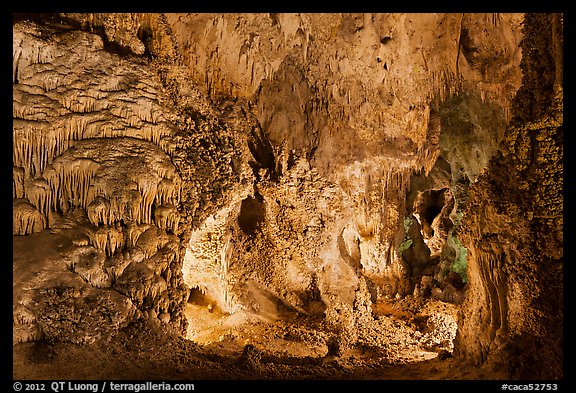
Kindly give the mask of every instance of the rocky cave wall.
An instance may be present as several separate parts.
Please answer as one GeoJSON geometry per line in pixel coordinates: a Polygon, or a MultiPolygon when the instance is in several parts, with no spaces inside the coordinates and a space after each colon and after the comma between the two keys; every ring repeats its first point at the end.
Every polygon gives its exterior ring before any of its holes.
{"type": "MultiPolygon", "coordinates": [[[[168,31],[195,81],[213,97],[223,94],[248,99],[255,112],[267,145],[261,149],[257,187],[266,208],[275,211],[263,224],[265,235],[283,226],[287,231],[270,238],[275,242],[294,241],[292,233],[305,232],[306,237],[295,244],[278,244],[277,256],[303,249],[304,265],[295,256],[268,266],[294,263],[301,272],[299,290],[320,282],[314,275],[324,267],[324,281],[340,288],[356,286],[337,284],[354,282],[358,270],[373,283],[374,290],[391,296],[409,294],[413,289],[407,278],[413,273],[398,251],[403,236],[402,221],[406,213],[406,195],[414,172],[429,173],[443,149],[450,158],[452,179],[442,187],[449,188],[464,175],[474,180],[496,147],[509,116],[509,106],[520,80],[520,15],[348,15],[332,14],[176,15],[168,14],[162,22],[167,26],[156,35],[168,31]],[[302,189],[311,185],[303,174],[310,167],[310,176],[335,185],[335,195],[325,201],[305,195],[302,189]],[[289,195],[274,183],[296,176],[301,190],[289,195]],[[273,205],[285,205],[296,213],[279,215],[273,205]],[[303,211],[309,223],[300,223],[303,211]],[[266,194],[280,192],[281,198],[266,194]],[[303,173],[287,175],[290,170],[303,173]]],[[[155,47],[152,33],[151,53],[155,47]]]]}
{"type": "MultiPolygon", "coordinates": [[[[97,249],[104,264],[127,265],[161,283],[145,305],[130,284],[106,283],[126,295],[137,309],[160,316],[181,330],[185,324],[181,313],[190,287],[204,292],[225,312],[244,310],[275,318],[284,308],[311,315],[324,313],[337,326],[345,324],[343,308],[353,313],[358,297],[373,303],[384,297],[420,295],[458,303],[463,301],[462,287],[468,279],[468,293],[478,293],[480,301],[466,301],[459,348],[473,360],[483,361],[493,338],[491,333],[477,345],[471,342],[474,323],[484,323],[498,312],[482,312],[503,296],[487,268],[477,267],[494,258],[476,230],[469,230],[479,202],[484,174],[490,159],[518,128],[506,127],[512,118],[522,124],[535,121],[517,117],[526,110],[514,98],[520,85],[528,93],[538,65],[522,59],[529,41],[524,40],[522,14],[65,14],[44,18],[44,24],[15,24],[14,53],[14,235],[24,235],[59,226],[56,212],[65,216],[71,206],[84,209],[91,229],[80,245],[97,249]],[[144,150],[145,184],[139,185],[138,175],[124,185],[112,183],[141,164],[117,165],[113,161],[144,150]],[[149,229],[169,240],[155,245],[137,241],[149,229]],[[166,248],[176,251],[169,267],[164,266],[166,248]],[[145,255],[135,259],[130,253],[136,247],[145,255]],[[94,138],[110,139],[110,143],[94,144],[94,138]],[[115,148],[138,138],[132,147],[115,148]],[[83,63],[84,71],[69,66],[83,63]],[[109,161],[97,158],[111,153],[109,161]]],[[[532,93],[544,109],[551,100],[532,93]]]]}
{"type": "Polygon", "coordinates": [[[505,369],[516,378],[561,378],[563,374],[563,125],[563,77],[562,16],[538,14],[525,17],[522,64],[523,78],[513,106],[514,117],[506,130],[501,149],[490,162],[484,174],[470,188],[460,235],[468,250],[468,273],[471,283],[462,312],[463,322],[459,331],[457,346],[461,352],[478,363],[489,357],[494,367],[505,369]]]}
{"type": "Polygon", "coordinates": [[[241,150],[234,147],[236,135],[214,113],[212,106],[192,87],[187,87],[185,98],[175,95],[176,89],[166,91],[179,80],[161,67],[152,68],[146,60],[109,44],[105,39],[57,16],[20,16],[14,20],[13,70],[13,142],[14,326],[14,342],[42,339],[90,342],[103,335],[111,334],[134,318],[145,317],[156,318],[184,333],[187,322],[183,314],[189,292],[182,275],[182,263],[191,228],[190,222],[210,213],[210,206],[220,198],[224,189],[234,194],[233,184],[249,166],[240,162],[241,150]]]}
{"type": "MultiPolygon", "coordinates": [[[[39,25],[26,21],[14,24],[13,69],[13,159],[14,167],[13,190],[13,234],[30,236],[31,247],[46,248],[48,232],[72,242],[54,259],[33,258],[28,261],[29,267],[15,265],[14,341],[18,342],[37,338],[62,339],[78,342],[90,342],[104,332],[112,331],[135,315],[146,313],[178,325],[182,323],[181,304],[187,293],[181,277],[180,257],[181,249],[178,233],[181,178],[169,157],[174,151],[169,115],[158,101],[159,85],[149,69],[106,52],[99,36],[60,26],[39,25]],[[104,321],[89,308],[98,303],[99,311],[111,319],[111,326],[103,328],[104,321]],[[34,286],[24,272],[37,270],[34,286]]],[[[25,247],[24,238],[14,240],[15,259],[20,255],[16,251],[25,247]]]]}
{"type": "Polygon", "coordinates": [[[373,301],[382,296],[410,295],[424,276],[435,276],[436,286],[445,280],[458,247],[446,240],[461,211],[468,182],[474,181],[496,149],[510,115],[510,104],[520,83],[520,14],[388,14],[168,14],[159,16],[142,15],[124,19],[123,34],[115,34],[118,15],[72,16],[86,23],[103,26],[108,37],[129,48],[144,26],[149,31],[146,48],[154,59],[178,56],[199,88],[212,97],[233,97],[254,115],[255,128],[249,142],[255,179],[253,189],[244,193],[260,203],[249,207],[238,200],[220,210],[208,229],[195,231],[196,238],[210,238],[211,255],[205,252],[204,241],[190,243],[188,283],[212,294],[225,309],[262,307],[262,299],[271,296],[294,308],[315,312],[319,301],[325,305],[353,302],[360,277],[367,279],[373,301]],[[405,237],[403,221],[412,214],[413,206],[407,205],[407,194],[416,199],[421,192],[447,189],[446,200],[454,198],[456,208],[440,207],[442,213],[436,222],[414,224],[436,228],[436,236],[413,233],[424,245],[419,252],[401,249],[405,237]],[[248,232],[236,220],[250,208],[261,209],[260,218],[248,232]],[[439,156],[450,166],[446,178],[434,180],[434,168],[439,156]],[[205,271],[214,272],[209,279],[205,271]]]}

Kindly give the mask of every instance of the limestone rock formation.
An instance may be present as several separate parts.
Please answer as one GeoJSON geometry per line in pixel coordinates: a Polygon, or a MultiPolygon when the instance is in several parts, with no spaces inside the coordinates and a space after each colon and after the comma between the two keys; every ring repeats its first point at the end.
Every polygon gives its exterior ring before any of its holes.
{"type": "MultiPolygon", "coordinates": [[[[473,364],[518,364],[546,357],[561,362],[561,344],[556,326],[561,326],[562,270],[562,16],[511,14],[81,14],[67,13],[49,16],[19,15],[13,24],[13,131],[14,343],[47,339],[89,344],[144,322],[228,348],[234,346],[241,334],[280,338],[273,331],[294,320],[306,326],[295,330],[308,347],[306,356],[344,359],[357,351],[392,363],[453,352],[473,364]],[[196,326],[211,325],[201,335],[196,326]]],[[[265,375],[266,348],[245,343],[238,364],[256,375],[265,375]]],[[[538,378],[560,378],[557,362],[548,366],[538,378]]],[[[509,369],[506,376],[523,377],[509,369]]]]}
{"type": "Polygon", "coordinates": [[[27,324],[37,323],[31,336],[15,333],[15,341],[25,341],[36,336],[81,342],[103,331],[113,331],[131,318],[135,307],[145,312],[152,309],[156,314],[169,313],[176,328],[185,329],[185,321],[182,317],[182,302],[187,296],[179,265],[181,250],[178,233],[181,180],[168,154],[173,151],[175,143],[172,137],[175,128],[170,119],[170,109],[159,102],[162,87],[150,68],[141,63],[124,59],[105,51],[100,36],[59,26],[39,25],[23,21],[14,25],[14,139],[14,217],[13,234],[18,235],[38,234],[36,247],[50,247],[50,234],[64,242],[66,248],[56,255],[37,255],[22,263],[45,265],[54,264],[42,281],[32,286],[26,277],[15,275],[15,301],[30,317],[25,319],[27,324]],[[104,328],[94,326],[102,317],[96,310],[68,317],[86,325],[54,325],[63,311],[71,306],[66,301],[102,303],[104,308],[112,307],[119,316],[113,324],[104,328]],[[148,277],[143,283],[139,277],[128,278],[130,268],[148,277]],[[16,290],[20,284],[30,288],[25,294],[16,290]],[[128,279],[130,289],[122,287],[128,279]],[[86,288],[83,294],[77,292],[79,288],[86,288]]]}
{"type": "Polygon", "coordinates": [[[562,347],[563,327],[563,110],[562,16],[557,15],[527,15],[524,26],[523,84],[516,97],[513,119],[506,131],[501,150],[490,162],[485,172],[472,187],[461,230],[463,241],[469,251],[468,264],[468,275],[474,282],[467,295],[463,311],[465,316],[459,339],[461,351],[479,363],[489,356],[495,367],[508,367],[511,374],[520,378],[561,378],[563,357],[562,347]],[[534,69],[549,69],[545,77],[534,77],[534,69]],[[469,336],[471,331],[477,331],[478,325],[482,326],[481,333],[472,341],[469,336]]]}

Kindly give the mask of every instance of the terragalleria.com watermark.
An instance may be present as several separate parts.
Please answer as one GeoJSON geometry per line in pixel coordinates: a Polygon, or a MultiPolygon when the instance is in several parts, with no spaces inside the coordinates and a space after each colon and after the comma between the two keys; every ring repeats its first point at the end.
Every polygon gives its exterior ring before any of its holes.
{"type": "Polygon", "coordinates": [[[131,383],[124,382],[120,383],[104,381],[102,382],[75,382],[71,381],[65,382],[61,381],[55,382],[42,383],[14,382],[13,387],[14,391],[18,392],[22,391],[29,392],[51,391],[55,393],[66,392],[91,392],[95,393],[112,392],[131,392],[138,393],[142,391],[194,391],[194,383],[179,383],[153,382],[131,383]]]}

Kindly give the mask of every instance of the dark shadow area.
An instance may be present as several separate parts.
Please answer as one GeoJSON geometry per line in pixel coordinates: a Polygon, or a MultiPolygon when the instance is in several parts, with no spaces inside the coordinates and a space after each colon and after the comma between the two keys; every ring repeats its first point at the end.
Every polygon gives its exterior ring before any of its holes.
{"type": "Polygon", "coordinates": [[[248,197],[242,201],[240,212],[238,219],[238,224],[241,230],[246,234],[250,236],[254,236],[265,219],[265,205],[262,196],[257,195],[254,197],[248,197]]]}

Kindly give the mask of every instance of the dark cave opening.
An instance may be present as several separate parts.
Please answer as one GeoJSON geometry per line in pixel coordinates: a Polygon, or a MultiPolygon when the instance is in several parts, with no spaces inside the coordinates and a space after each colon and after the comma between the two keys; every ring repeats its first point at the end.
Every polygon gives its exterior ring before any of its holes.
{"type": "Polygon", "coordinates": [[[420,215],[422,222],[422,226],[428,225],[429,227],[433,223],[435,218],[440,214],[445,204],[445,193],[448,188],[444,188],[439,190],[428,190],[422,193],[421,202],[419,205],[420,215]]]}
{"type": "Polygon", "coordinates": [[[263,197],[257,194],[255,197],[248,197],[242,201],[238,218],[238,224],[241,230],[246,234],[253,237],[257,232],[261,225],[265,220],[265,216],[266,212],[263,197]]]}
{"type": "Polygon", "coordinates": [[[190,292],[188,298],[188,303],[197,304],[195,305],[203,306],[207,306],[210,304],[210,300],[203,290],[198,287],[190,288],[190,292]]]}

